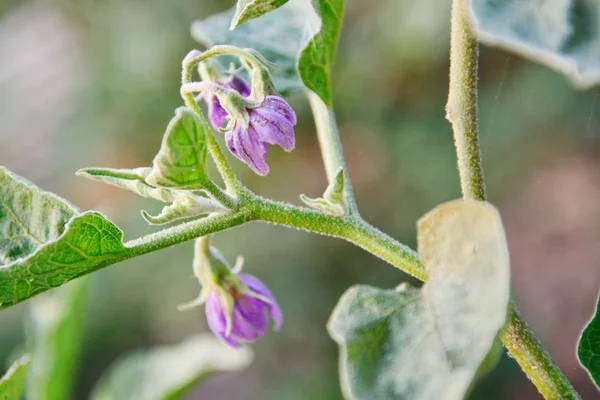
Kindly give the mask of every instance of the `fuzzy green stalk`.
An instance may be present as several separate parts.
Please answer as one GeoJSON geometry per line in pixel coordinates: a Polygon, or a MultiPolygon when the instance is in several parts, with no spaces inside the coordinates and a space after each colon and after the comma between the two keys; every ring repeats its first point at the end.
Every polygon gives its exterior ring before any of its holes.
{"type": "MultiPolygon", "coordinates": [[[[447,108],[447,118],[452,124],[456,149],[462,194],[464,199],[486,200],[486,193],[478,133],[477,95],[478,61],[478,43],[471,29],[468,16],[468,0],[452,0],[451,31],[450,80],[447,108]]],[[[504,328],[500,333],[500,338],[512,357],[516,360],[528,377],[546,399],[579,399],[580,397],[524,321],[513,302],[511,301],[508,320],[504,328]]]]}

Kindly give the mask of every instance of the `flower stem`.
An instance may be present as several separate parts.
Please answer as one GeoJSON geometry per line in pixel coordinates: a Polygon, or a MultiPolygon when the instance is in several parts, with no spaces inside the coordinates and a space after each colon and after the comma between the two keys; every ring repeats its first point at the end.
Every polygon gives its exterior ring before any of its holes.
{"type": "MultiPolygon", "coordinates": [[[[468,0],[452,0],[451,35],[450,85],[447,107],[447,119],[452,123],[454,135],[462,193],[464,199],[486,200],[486,194],[478,133],[477,99],[478,43],[471,30],[468,17],[468,0]]],[[[507,323],[499,335],[507,349],[539,391],[547,399],[579,399],[580,397],[526,324],[512,301],[507,323]]]]}
{"type": "Polygon", "coordinates": [[[344,198],[348,211],[350,215],[359,215],[343,153],[341,142],[333,109],[333,107],[325,104],[319,96],[311,91],[307,91],[308,99],[313,113],[319,141],[325,166],[326,173],[329,184],[333,183],[340,168],[344,170],[344,198]]]}

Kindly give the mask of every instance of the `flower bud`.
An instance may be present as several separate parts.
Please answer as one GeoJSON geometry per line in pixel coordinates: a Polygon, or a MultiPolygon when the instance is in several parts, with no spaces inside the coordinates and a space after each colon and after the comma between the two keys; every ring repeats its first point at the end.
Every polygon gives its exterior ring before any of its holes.
{"type": "Polygon", "coordinates": [[[181,306],[181,310],[205,303],[208,324],[211,330],[221,341],[232,347],[239,347],[241,343],[250,343],[265,335],[270,318],[274,323],[274,330],[279,330],[282,323],[282,314],[276,300],[264,283],[252,275],[240,273],[241,261],[231,270],[220,253],[209,245],[209,239],[205,237],[196,240],[196,250],[194,262],[194,272],[203,287],[200,296],[189,304],[181,306]]]}

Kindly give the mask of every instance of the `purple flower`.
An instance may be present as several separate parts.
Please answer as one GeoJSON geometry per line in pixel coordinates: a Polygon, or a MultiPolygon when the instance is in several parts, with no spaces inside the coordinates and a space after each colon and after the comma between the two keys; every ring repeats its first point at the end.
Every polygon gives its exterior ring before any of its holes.
{"type": "Polygon", "coordinates": [[[295,142],[293,127],[296,123],[295,113],[285,100],[278,96],[268,95],[258,107],[248,108],[249,122],[247,128],[237,121],[234,121],[233,128],[225,134],[226,144],[232,154],[245,163],[260,176],[268,175],[269,168],[265,160],[268,150],[267,144],[278,145],[288,152],[294,150],[295,142]]]}
{"type": "Polygon", "coordinates": [[[246,274],[237,275],[241,284],[239,288],[234,285],[226,285],[227,288],[211,290],[206,301],[206,313],[209,326],[213,333],[225,343],[232,347],[237,348],[241,342],[252,342],[265,334],[270,317],[274,323],[274,330],[279,330],[282,323],[282,314],[273,296],[267,287],[255,277],[246,274]],[[227,309],[231,309],[231,315],[227,315],[227,309]],[[226,304],[233,299],[233,304],[226,304]]]}
{"type": "MultiPolygon", "coordinates": [[[[208,94],[206,100],[208,107],[209,118],[212,125],[218,130],[223,124],[225,118],[228,114],[222,106],[216,95],[208,94]]],[[[249,88],[243,80],[236,76],[231,76],[231,78],[225,81],[218,82],[219,85],[227,88],[235,90],[245,97],[249,96],[251,92],[249,88]]]]}

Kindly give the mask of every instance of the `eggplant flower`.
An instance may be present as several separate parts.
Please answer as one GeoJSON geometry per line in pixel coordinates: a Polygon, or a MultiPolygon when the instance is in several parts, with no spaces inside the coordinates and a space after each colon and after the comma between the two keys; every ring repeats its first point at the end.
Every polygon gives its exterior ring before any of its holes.
{"type": "Polygon", "coordinates": [[[239,280],[238,284],[228,285],[222,288],[214,288],[208,294],[206,302],[206,312],[208,324],[213,333],[224,343],[235,348],[239,347],[241,343],[253,342],[266,334],[269,318],[273,320],[275,331],[279,330],[282,324],[282,314],[273,296],[267,287],[254,276],[246,274],[235,275],[239,280]]]}
{"type": "Polygon", "coordinates": [[[294,150],[295,142],[293,126],[297,123],[294,111],[285,100],[278,96],[268,95],[259,106],[247,109],[249,118],[247,124],[242,121],[232,120],[225,135],[226,144],[231,153],[246,164],[259,175],[263,176],[268,174],[269,168],[265,160],[268,153],[268,144],[278,145],[288,152],[294,150]]]}

